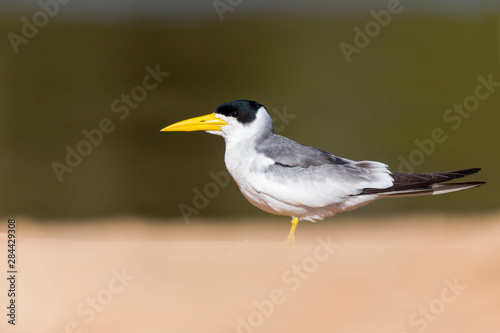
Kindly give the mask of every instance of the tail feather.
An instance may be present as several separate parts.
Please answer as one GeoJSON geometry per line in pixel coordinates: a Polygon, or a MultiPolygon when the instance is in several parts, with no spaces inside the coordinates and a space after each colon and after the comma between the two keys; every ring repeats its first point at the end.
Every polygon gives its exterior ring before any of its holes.
{"type": "Polygon", "coordinates": [[[384,195],[388,197],[394,198],[399,197],[422,196],[427,195],[434,195],[447,193],[478,187],[486,182],[468,182],[466,183],[461,183],[439,184],[434,184],[428,189],[418,189],[406,190],[391,192],[385,192],[384,195]]]}
{"type": "Polygon", "coordinates": [[[456,178],[460,178],[476,173],[481,169],[477,168],[454,171],[435,173],[422,173],[418,174],[406,173],[392,173],[391,175],[394,181],[392,186],[384,189],[367,188],[360,194],[382,194],[388,197],[402,197],[440,194],[463,190],[476,187],[486,183],[484,182],[476,182],[448,183],[444,184],[442,183],[456,178]]]}

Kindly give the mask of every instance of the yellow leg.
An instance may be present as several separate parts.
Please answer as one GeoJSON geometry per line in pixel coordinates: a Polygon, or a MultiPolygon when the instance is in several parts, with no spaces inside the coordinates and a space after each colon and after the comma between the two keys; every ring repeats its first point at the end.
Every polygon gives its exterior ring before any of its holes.
{"type": "Polygon", "coordinates": [[[297,217],[293,217],[292,222],[291,220],[292,226],[287,239],[285,242],[286,243],[293,243],[295,239],[294,236],[295,231],[299,220],[297,217]]]}

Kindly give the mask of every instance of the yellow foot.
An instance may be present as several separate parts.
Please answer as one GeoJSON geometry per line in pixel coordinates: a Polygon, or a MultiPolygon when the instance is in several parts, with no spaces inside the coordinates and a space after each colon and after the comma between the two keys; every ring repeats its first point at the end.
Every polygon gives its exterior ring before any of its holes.
{"type": "Polygon", "coordinates": [[[297,225],[299,221],[300,220],[296,217],[293,217],[292,222],[291,220],[292,226],[287,239],[285,242],[282,243],[293,243],[295,240],[294,235],[297,225]]]}

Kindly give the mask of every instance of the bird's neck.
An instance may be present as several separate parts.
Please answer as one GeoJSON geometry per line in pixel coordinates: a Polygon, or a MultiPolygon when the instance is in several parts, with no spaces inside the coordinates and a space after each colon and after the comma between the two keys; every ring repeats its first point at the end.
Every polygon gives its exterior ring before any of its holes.
{"type": "Polygon", "coordinates": [[[275,134],[271,132],[263,135],[256,135],[244,139],[236,140],[226,140],[225,157],[225,162],[226,166],[231,174],[236,173],[243,168],[247,168],[252,163],[253,159],[256,155],[256,148],[259,144],[263,142],[270,136],[275,134]]]}

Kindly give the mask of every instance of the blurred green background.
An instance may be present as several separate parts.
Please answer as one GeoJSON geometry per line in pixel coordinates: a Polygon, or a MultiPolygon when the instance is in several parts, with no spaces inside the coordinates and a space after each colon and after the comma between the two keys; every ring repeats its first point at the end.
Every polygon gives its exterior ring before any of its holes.
{"type": "MultiPolygon", "coordinates": [[[[260,7],[248,0],[224,14],[224,21],[220,20],[211,1],[185,8],[177,0],[173,13],[168,7],[120,15],[113,11],[121,5],[109,3],[99,11],[93,7],[79,16],[77,2],[61,6],[58,13],[15,51],[8,37],[10,32],[22,36],[23,16],[29,20],[41,8],[33,1],[28,3],[2,2],[0,25],[1,44],[0,93],[1,158],[0,169],[0,211],[3,216],[29,216],[43,219],[93,217],[131,214],[152,217],[180,217],[179,204],[193,206],[194,189],[202,190],[212,180],[209,173],[225,170],[223,159],[224,143],[221,138],[203,133],[159,133],[160,128],[180,120],[209,113],[221,103],[236,99],[254,99],[267,106],[285,136],[354,160],[377,160],[389,164],[397,172],[401,156],[407,159],[417,147],[414,141],[428,139],[435,128],[442,128],[447,138],[415,168],[416,172],[444,171],[473,167],[484,168],[469,180],[487,180],[487,185],[477,189],[442,196],[380,201],[349,214],[386,213],[409,211],[491,211],[499,208],[500,87],[454,130],[443,118],[445,111],[474,93],[480,76],[500,82],[499,59],[500,37],[498,5],[488,0],[474,9],[428,8],[405,2],[401,13],[392,16],[391,21],[347,62],[339,44],[343,42],[354,45],[355,27],[362,29],[373,19],[369,11],[387,9],[387,2],[366,2],[341,10],[342,6],[304,10],[298,5],[287,11],[287,2],[273,2],[272,8],[260,7]],[[103,118],[109,118],[113,127],[71,173],[64,173],[60,182],[53,168],[53,161],[66,165],[67,145],[73,149],[85,138],[81,131],[96,129],[103,118]],[[142,84],[148,66],[170,74],[123,118],[112,110],[112,103],[142,84]],[[295,116],[284,121],[276,116],[276,110],[295,116]]],[[[199,212],[200,217],[221,216],[267,215],[249,204],[232,181],[199,212]]]]}

